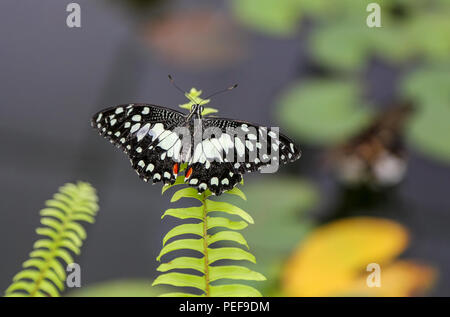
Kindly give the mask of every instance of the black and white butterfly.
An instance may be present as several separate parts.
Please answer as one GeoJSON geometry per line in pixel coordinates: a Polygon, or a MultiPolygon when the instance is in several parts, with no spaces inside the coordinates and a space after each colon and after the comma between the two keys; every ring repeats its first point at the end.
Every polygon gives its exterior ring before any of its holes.
{"type": "Polygon", "coordinates": [[[297,146],[287,137],[271,129],[243,121],[202,116],[203,106],[194,103],[189,114],[156,105],[137,103],[121,105],[105,109],[95,114],[92,119],[91,124],[99,133],[125,152],[129,156],[132,166],[143,180],[155,183],[161,181],[167,184],[174,184],[183,163],[188,165],[184,170],[184,182],[196,188],[200,193],[208,189],[216,196],[231,189],[242,180],[243,174],[264,169],[297,160],[301,154],[297,146]]]}

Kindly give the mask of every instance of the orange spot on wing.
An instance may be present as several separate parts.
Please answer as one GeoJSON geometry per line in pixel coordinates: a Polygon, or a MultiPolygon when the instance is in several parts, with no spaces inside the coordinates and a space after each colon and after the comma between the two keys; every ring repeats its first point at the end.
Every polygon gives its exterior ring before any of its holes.
{"type": "Polygon", "coordinates": [[[193,171],[192,167],[190,168],[189,169],[186,173],[185,176],[185,178],[189,178],[191,175],[193,171]]]}
{"type": "Polygon", "coordinates": [[[173,174],[176,175],[178,174],[178,169],[179,171],[178,164],[179,163],[175,163],[173,167],[173,174]]]}

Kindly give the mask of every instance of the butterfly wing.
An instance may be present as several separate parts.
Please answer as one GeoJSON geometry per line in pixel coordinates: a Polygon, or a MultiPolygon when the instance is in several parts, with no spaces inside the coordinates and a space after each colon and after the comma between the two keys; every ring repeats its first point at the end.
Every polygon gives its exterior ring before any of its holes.
{"type": "Polygon", "coordinates": [[[176,157],[179,153],[177,150],[181,142],[177,142],[178,137],[173,131],[173,129],[185,123],[185,116],[183,113],[163,107],[147,104],[127,104],[105,109],[95,114],[91,121],[91,125],[98,130],[100,134],[122,150],[129,156],[131,164],[141,178],[145,181],[172,183],[175,181],[178,171],[178,162],[176,157]]]}
{"type": "Polygon", "coordinates": [[[260,171],[275,172],[279,165],[295,161],[300,157],[301,153],[297,146],[287,137],[273,130],[247,122],[220,118],[209,118],[202,120],[204,133],[209,135],[193,146],[193,152],[186,171],[186,182],[191,186],[195,186],[200,193],[208,189],[217,195],[232,188],[242,180],[242,175],[248,172],[260,171]],[[209,128],[211,132],[207,132],[209,128]]]}

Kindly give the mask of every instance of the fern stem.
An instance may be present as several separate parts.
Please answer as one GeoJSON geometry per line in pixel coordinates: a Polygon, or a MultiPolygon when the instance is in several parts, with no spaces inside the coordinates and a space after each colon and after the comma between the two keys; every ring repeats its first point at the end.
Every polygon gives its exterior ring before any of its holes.
{"type": "Polygon", "coordinates": [[[207,223],[207,212],[206,201],[206,197],[205,193],[202,194],[203,216],[203,236],[204,258],[204,263],[205,285],[205,296],[209,297],[210,295],[209,275],[208,244],[207,223]]]}

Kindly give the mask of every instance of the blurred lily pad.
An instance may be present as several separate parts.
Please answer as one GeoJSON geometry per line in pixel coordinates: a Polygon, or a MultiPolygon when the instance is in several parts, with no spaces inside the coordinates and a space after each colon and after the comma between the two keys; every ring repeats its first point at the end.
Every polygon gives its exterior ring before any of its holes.
{"type": "Polygon", "coordinates": [[[293,34],[298,26],[301,15],[301,5],[299,0],[285,0],[281,1],[265,0],[245,0],[247,1],[236,0],[232,1],[232,7],[234,14],[240,22],[250,27],[272,35],[285,36],[293,34]]]}
{"type": "Polygon", "coordinates": [[[313,80],[296,83],[281,96],[278,103],[279,107],[278,110],[281,123],[285,125],[287,129],[305,141],[312,143],[327,144],[333,144],[342,141],[355,133],[368,123],[371,116],[371,112],[368,107],[365,107],[359,97],[359,88],[357,84],[351,81],[313,80]]]}
{"type": "Polygon", "coordinates": [[[367,27],[359,27],[364,21],[357,23],[353,23],[344,20],[341,22],[324,25],[316,30],[311,40],[311,46],[312,56],[319,62],[328,67],[339,70],[355,70],[361,68],[366,64],[371,53],[371,35],[374,31],[367,27]]]}
{"type": "Polygon", "coordinates": [[[403,86],[403,94],[413,100],[417,100],[417,110],[409,125],[408,136],[411,142],[421,151],[439,160],[443,161],[450,162],[450,145],[449,141],[450,131],[450,65],[445,65],[437,69],[424,69],[417,71],[407,78],[403,86]]]}
{"type": "Polygon", "coordinates": [[[441,61],[448,61],[450,57],[450,21],[449,17],[450,11],[450,6],[446,6],[447,10],[444,9],[422,14],[411,20],[409,27],[409,31],[411,32],[410,40],[414,42],[418,51],[432,62],[441,61]]]}
{"type": "Polygon", "coordinates": [[[124,280],[118,280],[103,282],[81,287],[81,288],[68,292],[67,296],[74,297],[155,297],[165,292],[160,288],[155,288],[151,286],[151,281],[144,279],[126,279],[124,280]]]}

